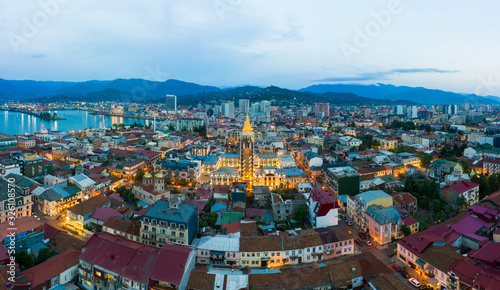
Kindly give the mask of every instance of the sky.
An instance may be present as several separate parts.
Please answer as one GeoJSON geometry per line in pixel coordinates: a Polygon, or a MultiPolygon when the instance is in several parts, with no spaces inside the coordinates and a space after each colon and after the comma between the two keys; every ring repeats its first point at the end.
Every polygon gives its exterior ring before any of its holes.
{"type": "Polygon", "coordinates": [[[206,0],[84,1],[66,0],[12,1],[2,0],[0,4],[0,78],[16,80],[26,79],[67,81],[110,80],[118,78],[141,78],[159,81],[174,79],[222,87],[245,85],[274,85],[291,89],[298,89],[316,84],[356,83],[367,84],[381,83],[412,86],[483,95],[500,95],[500,77],[499,64],[500,38],[498,34],[500,1],[426,0],[364,0],[273,1],[247,0],[206,0]]]}

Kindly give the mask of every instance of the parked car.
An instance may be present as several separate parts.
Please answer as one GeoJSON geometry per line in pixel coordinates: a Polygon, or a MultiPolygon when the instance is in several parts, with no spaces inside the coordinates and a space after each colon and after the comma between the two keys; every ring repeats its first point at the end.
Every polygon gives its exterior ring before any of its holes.
{"type": "Polygon", "coordinates": [[[364,233],[360,233],[358,234],[361,239],[366,239],[366,235],[364,233]]]}
{"type": "Polygon", "coordinates": [[[400,272],[399,272],[401,276],[402,276],[407,279],[411,277],[410,276],[407,272],[403,271],[402,271],[400,272]]]}
{"type": "Polygon", "coordinates": [[[395,264],[391,264],[393,265],[391,266],[395,271],[400,272],[402,271],[402,268],[399,266],[395,264]]]}
{"type": "Polygon", "coordinates": [[[352,222],[348,220],[347,219],[346,223],[348,226],[352,226],[352,222]]]}
{"type": "Polygon", "coordinates": [[[372,244],[370,240],[369,239],[365,239],[367,240],[364,240],[367,246],[371,246],[372,244]]]}
{"type": "Polygon", "coordinates": [[[359,246],[363,246],[363,242],[360,240],[359,239],[355,239],[355,241],[359,246]]]}
{"type": "Polygon", "coordinates": [[[421,286],[421,283],[417,280],[414,278],[410,278],[409,281],[412,285],[418,288],[421,286]]]}
{"type": "Polygon", "coordinates": [[[347,218],[345,214],[342,214],[341,217],[343,220],[346,220],[347,218]]]}

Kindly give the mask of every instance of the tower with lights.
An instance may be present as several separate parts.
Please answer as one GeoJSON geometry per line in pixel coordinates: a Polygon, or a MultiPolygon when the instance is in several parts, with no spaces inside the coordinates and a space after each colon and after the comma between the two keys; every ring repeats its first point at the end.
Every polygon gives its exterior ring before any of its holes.
{"type": "Polygon", "coordinates": [[[242,182],[247,183],[247,189],[251,189],[254,178],[254,133],[249,118],[247,114],[243,129],[240,135],[240,174],[242,182]]]}

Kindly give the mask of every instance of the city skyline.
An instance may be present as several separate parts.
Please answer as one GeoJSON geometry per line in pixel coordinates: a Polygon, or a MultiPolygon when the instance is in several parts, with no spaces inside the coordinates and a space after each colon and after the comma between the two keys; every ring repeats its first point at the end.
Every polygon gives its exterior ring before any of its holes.
{"type": "Polygon", "coordinates": [[[1,78],[8,79],[58,80],[65,81],[110,80],[118,78],[141,78],[158,81],[176,79],[221,87],[230,87],[248,84],[266,86],[271,84],[292,89],[297,89],[320,83],[353,83],[370,84],[381,83],[438,89],[462,93],[475,93],[479,95],[500,95],[495,69],[495,52],[500,42],[493,37],[497,20],[492,14],[498,4],[492,1],[482,6],[471,3],[444,1],[437,3],[426,1],[378,1],[363,3],[359,1],[318,3],[241,1],[212,1],[168,2],[150,1],[145,5],[129,2],[83,2],[48,0],[34,3],[1,3],[0,9],[1,32],[5,40],[0,45],[0,51],[4,57],[0,64],[1,78]]]}

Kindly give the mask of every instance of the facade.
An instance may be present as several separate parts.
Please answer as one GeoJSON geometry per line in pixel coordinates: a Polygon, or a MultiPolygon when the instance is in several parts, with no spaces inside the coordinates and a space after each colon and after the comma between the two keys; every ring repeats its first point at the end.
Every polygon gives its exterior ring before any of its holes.
{"type": "Polygon", "coordinates": [[[0,161],[0,177],[3,176],[13,173],[14,174],[20,175],[21,174],[20,167],[16,160],[12,159],[3,159],[1,160],[0,161]]]}
{"type": "Polygon", "coordinates": [[[250,111],[250,100],[248,99],[240,99],[239,102],[239,112],[242,113],[249,113],[250,111]]]}
{"type": "Polygon", "coordinates": [[[172,198],[171,201],[159,200],[143,214],[141,224],[141,242],[147,244],[155,246],[161,246],[169,242],[173,242],[186,245],[190,244],[195,237],[198,231],[198,210],[196,205],[185,204],[181,203],[178,198],[172,198]]]}
{"type": "Polygon", "coordinates": [[[399,238],[402,221],[401,217],[395,207],[391,207],[385,208],[379,205],[370,205],[367,209],[365,214],[367,221],[368,232],[375,242],[381,245],[389,244],[393,239],[399,238]]]}
{"type": "Polygon", "coordinates": [[[197,181],[198,178],[201,171],[201,161],[185,160],[168,159],[164,159],[156,163],[155,169],[163,174],[166,178],[168,182],[177,182],[183,179],[189,182],[197,181]]]}
{"type": "Polygon", "coordinates": [[[457,202],[459,197],[464,198],[467,206],[473,205],[479,202],[479,184],[464,180],[461,180],[444,187],[442,190],[442,194],[445,201],[454,205],[457,206],[457,202]]]}
{"type": "Polygon", "coordinates": [[[177,96],[168,94],[166,96],[166,110],[168,113],[175,114],[177,113],[177,96]]]}
{"type": "Polygon", "coordinates": [[[328,189],[334,196],[343,195],[348,195],[352,196],[357,195],[360,191],[360,175],[354,168],[350,167],[335,167],[326,169],[326,184],[328,189]]]}
{"type": "Polygon", "coordinates": [[[15,174],[9,174],[0,178],[0,223],[3,223],[9,220],[9,217],[18,219],[24,217],[31,216],[33,205],[31,187],[38,185],[35,181],[23,176],[15,174]],[[10,209],[13,205],[15,208],[15,216],[13,217],[10,209]]]}
{"type": "Polygon", "coordinates": [[[329,192],[324,189],[312,189],[307,198],[307,206],[309,215],[309,221],[312,226],[316,228],[322,228],[327,227],[334,226],[338,224],[338,210],[339,206],[335,197],[329,192]]]}
{"type": "Polygon", "coordinates": [[[120,236],[132,241],[140,242],[140,236],[141,222],[130,219],[125,217],[119,216],[110,216],[104,223],[102,229],[103,232],[106,232],[111,234],[120,236]]]}
{"type": "Polygon", "coordinates": [[[45,171],[45,167],[44,165],[43,158],[37,155],[33,154],[22,154],[22,155],[18,157],[18,161],[20,168],[21,174],[27,177],[33,178],[36,177],[40,177],[43,175],[47,174],[45,171]]]}
{"type": "Polygon", "coordinates": [[[13,136],[2,133],[0,133],[0,150],[2,150],[16,147],[18,146],[17,139],[13,136]]]}
{"type": "Polygon", "coordinates": [[[300,208],[307,208],[306,199],[298,200],[288,200],[284,201],[280,195],[271,192],[271,198],[274,220],[275,221],[283,221],[288,220],[292,218],[295,211],[300,208]]]}
{"type": "Polygon", "coordinates": [[[240,259],[240,237],[239,232],[235,234],[210,236],[201,237],[200,241],[196,249],[196,255],[197,259],[196,262],[200,264],[231,266],[238,266],[240,259]]]}
{"type": "Polygon", "coordinates": [[[221,106],[222,112],[222,116],[229,118],[234,118],[234,113],[235,111],[234,106],[234,102],[230,101],[230,102],[223,103],[221,106]]]}
{"type": "Polygon", "coordinates": [[[192,247],[183,245],[169,243],[160,248],[131,241],[124,238],[106,233],[99,233],[93,235],[83,246],[83,252],[80,256],[78,275],[80,284],[86,289],[137,289],[141,290],[180,289],[185,289],[191,271],[195,265],[195,252],[192,247]]]}
{"type": "Polygon", "coordinates": [[[371,190],[357,195],[354,200],[351,211],[353,222],[357,224],[358,227],[365,231],[369,230],[368,229],[368,221],[365,214],[369,206],[374,205],[379,205],[383,207],[389,207],[393,206],[393,198],[386,193],[380,190],[371,190]]]}
{"type": "Polygon", "coordinates": [[[155,203],[159,200],[163,198],[170,198],[170,191],[165,188],[164,178],[163,174],[159,173],[153,175],[148,173],[143,176],[142,184],[138,183],[133,185],[132,190],[134,194],[138,199],[151,205],[155,203]]]}
{"type": "Polygon", "coordinates": [[[35,196],[35,200],[37,209],[43,213],[49,216],[55,216],[64,212],[68,208],[72,207],[77,204],[82,197],[82,191],[78,187],[74,186],[63,188],[57,186],[46,188],[40,187],[36,189],[33,193],[35,196]]]}
{"type": "Polygon", "coordinates": [[[63,285],[72,281],[77,277],[78,271],[80,251],[73,248],[71,248],[42,263],[21,272],[21,275],[25,277],[26,281],[30,284],[28,289],[39,290],[44,290],[63,285]]]}
{"type": "Polygon", "coordinates": [[[251,268],[254,267],[260,268],[261,267],[267,267],[278,266],[283,263],[283,248],[280,236],[273,236],[270,235],[266,236],[249,236],[240,238],[240,265],[244,267],[246,266],[251,268]]]}
{"type": "Polygon", "coordinates": [[[315,115],[320,118],[328,118],[330,115],[330,110],[329,103],[315,103],[315,115]]]}
{"type": "Polygon", "coordinates": [[[417,210],[417,200],[413,195],[408,192],[397,192],[392,195],[394,203],[394,205],[399,211],[403,209],[407,211],[411,214],[415,214],[417,210]]]}

